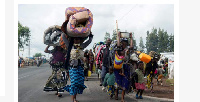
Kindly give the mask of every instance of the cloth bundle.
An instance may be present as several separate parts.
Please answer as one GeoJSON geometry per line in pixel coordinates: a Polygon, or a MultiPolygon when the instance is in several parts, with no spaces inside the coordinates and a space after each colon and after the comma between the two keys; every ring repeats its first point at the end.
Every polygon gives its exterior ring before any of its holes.
{"type": "Polygon", "coordinates": [[[66,20],[69,20],[65,29],[67,29],[66,33],[67,33],[68,36],[73,37],[86,37],[90,34],[91,28],[93,24],[93,15],[89,9],[82,7],[70,7],[66,9],[65,14],[66,20]]]}
{"type": "Polygon", "coordinates": [[[100,53],[101,49],[103,49],[106,45],[102,42],[100,42],[96,44],[95,49],[95,56],[96,56],[100,53]]]}
{"type": "Polygon", "coordinates": [[[117,52],[117,50],[115,54],[114,67],[116,69],[121,69],[123,64],[123,60],[121,60],[125,57],[123,56],[119,56],[117,52]]]}
{"type": "Polygon", "coordinates": [[[99,60],[101,56],[100,56],[103,49],[106,45],[97,45],[95,49],[96,63],[97,64],[101,64],[102,63],[102,59],[99,63],[98,58],[99,60]]]}

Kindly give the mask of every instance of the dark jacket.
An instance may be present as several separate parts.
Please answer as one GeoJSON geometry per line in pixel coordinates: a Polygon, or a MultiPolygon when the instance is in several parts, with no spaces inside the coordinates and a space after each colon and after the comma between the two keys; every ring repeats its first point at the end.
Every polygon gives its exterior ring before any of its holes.
{"type": "Polygon", "coordinates": [[[158,69],[158,65],[157,62],[154,62],[154,64],[151,60],[150,62],[146,64],[146,70],[145,71],[146,75],[150,74],[151,70],[153,73],[152,73],[153,75],[156,69],[157,67],[158,69]]]}
{"type": "Polygon", "coordinates": [[[109,47],[105,47],[107,48],[103,49],[103,66],[108,67],[111,65],[111,60],[109,47]]]}

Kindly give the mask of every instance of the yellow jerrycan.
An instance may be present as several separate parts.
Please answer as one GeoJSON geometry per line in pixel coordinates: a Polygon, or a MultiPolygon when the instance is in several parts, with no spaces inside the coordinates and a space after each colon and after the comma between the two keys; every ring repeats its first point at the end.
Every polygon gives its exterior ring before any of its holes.
{"type": "Polygon", "coordinates": [[[91,75],[91,71],[88,71],[88,77],[92,76],[91,75]]]}
{"type": "Polygon", "coordinates": [[[146,63],[149,63],[151,60],[151,56],[148,55],[144,53],[141,53],[139,56],[140,60],[146,63]]]}

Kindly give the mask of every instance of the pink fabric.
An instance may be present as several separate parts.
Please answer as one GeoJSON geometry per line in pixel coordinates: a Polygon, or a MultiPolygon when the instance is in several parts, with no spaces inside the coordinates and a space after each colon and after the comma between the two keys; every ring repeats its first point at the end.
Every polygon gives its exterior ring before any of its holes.
{"type": "Polygon", "coordinates": [[[155,74],[157,74],[157,68],[154,73],[155,74]]]}
{"type": "Polygon", "coordinates": [[[136,88],[137,90],[140,89],[144,90],[145,88],[145,84],[143,83],[135,83],[136,88]]]}
{"type": "MultiPolygon", "coordinates": [[[[99,64],[103,63],[102,62],[102,59],[100,63],[99,63],[98,59],[100,56],[101,51],[104,46],[105,48],[105,45],[99,47],[100,49],[98,53],[97,51],[96,63],[99,64]]],[[[98,48],[97,49],[98,52],[98,48]]]]}

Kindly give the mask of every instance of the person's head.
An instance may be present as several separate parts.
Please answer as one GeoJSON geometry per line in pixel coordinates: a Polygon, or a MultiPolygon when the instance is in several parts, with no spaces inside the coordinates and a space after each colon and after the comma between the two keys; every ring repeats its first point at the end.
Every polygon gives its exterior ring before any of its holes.
{"type": "Polygon", "coordinates": [[[140,60],[137,64],[138,68],[141,70],[143,70],[144,66],[143,62],[141,61],[140,60]]]}
{"type": "Polygon", "coordinates": [[[122,48],[125,49],[128,45],[128,40],[127,39],[123,39],[121,42],[122,48]]]}
{"type": "Polygon", "coordinates": [[[62,47],[60,46],[56,46],[56,50],[59,51],[63,50],[62,49],[62,47]]]}
{"type": "Polygon", "coordinates": [[[87,52],[84,52],[84,57],[88,56],[87,55],[87,52]]]}
{"type": "Polygon", "coordinates": [[[113,67],[110,66],[109,69],[109,73],[112,74],[113,72],[113,67]]]}
{"type": "Polygon", "coordinates": [[[74,40],[74,44],[80,44],[81,42],[81,38],[79,37],[75,37],[74,40]]]}
{"type": "Polygon", "coordinates": [[[106,42],[106,45],[109,46],[110,46],[111,42],[111,39],[109,37],[106,42]]]}
{"type": "Polygon", "coordinates": [[[153,62],[157,61],[153,58],[150,60],[153,62]]]}
{"type": "Polygon", "coordinates": [[[90,52],[92,52],[92,49],[90,49],[90,52]]]}
{"type": "Polygon", "coordinates": [[[153,57],[152,62],[155,63],[158,61],[157,57],[153,57]]]}

